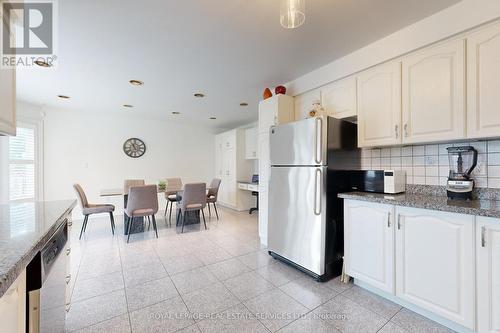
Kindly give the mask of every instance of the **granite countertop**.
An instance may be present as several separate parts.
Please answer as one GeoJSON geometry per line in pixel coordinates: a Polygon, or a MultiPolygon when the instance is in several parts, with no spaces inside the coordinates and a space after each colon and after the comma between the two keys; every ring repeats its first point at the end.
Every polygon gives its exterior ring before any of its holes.
{"type": "Polygon", "coordinates": [[[435,210],[463,214],[500,218],[500,201],[484,199],[478,199],[467,201],[450,200],[445,196],[441,196],[417,193],[406,193],[394,195],[376,193],[358,192],[348,192],[337,195],[341,198],[357,200],[411,207],[435,210]]]}
{"type": "Polygon", "coordinates": [[[60,201],[34,202],[6,204],[0,205],[0,298],[4,294],[19,275],[25,268],[63,222],[65,217],[77,205],[75,200],[60,201]]]}

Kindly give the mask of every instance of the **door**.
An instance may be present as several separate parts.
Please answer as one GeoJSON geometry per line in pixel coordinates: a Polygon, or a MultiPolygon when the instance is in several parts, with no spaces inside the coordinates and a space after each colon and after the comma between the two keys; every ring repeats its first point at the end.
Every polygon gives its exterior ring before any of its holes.
{"type": "Polygon", "coordinates": [[[272,167],[269,189],[269,199],[268,244],[269,250],[301,266],[318,275],[323,275],[325,271],[325,244],[326,212],[326,197],[325,193],[326,183],[326,167],[272,167]]]}
{"type": "Polygon", "coordinates": [[[294,103],[295,107],[295,120],[301,120],[305,119],[310,118],[309,112],[314,109],[313,104],[321,101],[321,91],[319,89],[304,93],[295,97],[294,103]]]}
{"type": "Polygon", "coordinates": [[[0,134],[12,135],[16,135],[16,69],[1,69],[0,72],[0,134]]]}
{"type": "Polygon", "coordinates": [[[344,259],[346,263],[346,268],[347,274],[389,293],[395,294],[394,273],[394,206],[349,200],[344,201],[344,222],[345,226],[344,235],[344,259]]]}
{"type": "Polygon", "coordinates": [[[467,75],[467,96],[468,106],[467,110],[468,136],[474,138],[494,137],[499,136],[500,130],[500,113],[497,106],[500,105],[500,95],[497,90],[500,85],[500,23],[486,28],[468,37],[467,42],[467,60],[468,64],[467,75]]]}
{"type": "Polygon", "coordinates": [[[236,197],[236,186],[237,188],[236,179],[236,159],[235,148],[223,148],[222,153],[223,173],[223,177],[221,183],[221,188],[224,183],[223,190],[223,196],[221,199],[222,202],[232,206],[236,206],[237,202],[236,197]]]}
{"type": "Polygon", "coordinates": [[[474,216],[403,207],[396,207],[396,295],[402,299],[450,320],[470,329],[474,329],[474,272],[475,268],[474,259],[474,216]]]}
{"type": "Polygon", "coordinates": [[[433,47],[409,56],[403,59],[403,83],[402,87],[403,105],[403,143],[416,143],[460,139],[465,137],[465,40],[456,40],[437,46],[433,47]]]}
{"type": "Polygon", "coordinates": [[[500,220],[491,218],[477,217],[476,241],[477,257],[477,293],[478,333],[500,333],[500,220]]]}
{"type": "Polygon", "coordinates": [[[330,84],[321,89],[322,105],[328,115],[339,119],[349,117],[356,116],[357,114],[356,77],[353,76],[330,84]]]}
{"type": "Polygon", "coordinates": [[[325,165],[327,148],[326,146],[327,130],[327,118],[319,117],[307,119],[278,126],[272,128],[270,134],[270,149],[271,165],[305,165],[325,165]]]}
{"type": "Polygon", "coordinates": [[[357,80],[358,130],[358,143],[359,147],[365,147],[401,144],[401,62],[391,62],[374,68],[358,75],[357,80]]]}

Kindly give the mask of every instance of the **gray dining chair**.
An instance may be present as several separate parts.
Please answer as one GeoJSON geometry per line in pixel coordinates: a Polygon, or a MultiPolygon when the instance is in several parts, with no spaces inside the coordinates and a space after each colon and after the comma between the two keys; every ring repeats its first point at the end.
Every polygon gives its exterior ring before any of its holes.
{"type": "Polygon", "coordinates": [[[128,194],[129,192],[130,187],[135,186],[144,186],[145,184],[145,180],[143,179],[126,179],[124,182],[124,194],[128,194]]]}
{"type": "Polygon", "coordinates": [[[165,221],[166,223],[166,219],[167,211],[170,203],[169,223],[169,226],[171,226],[171,219],[173,207],[173,204],[178,202],[179,200],[178,195],[177,197],[177,192],[182,189],[182,182],[181,178],[168,178],[166,179],[167,185],[165,194],[166,202],[166,206],[164,214],[165,221]]]}
{"type": "Polygon", "coordinates": [[[211,217],[210,203],[212,203],[214,207],[217,218],[218,221],[219,219],[218,213],[216,205],[218,197],[218,192],[220,187],[221,181],[221,179],[215,178],[211,181],[211,182],[207,195],[207,202],[209,213],[209,217],[211,217]]]}
{"type": "Polygon", "coordinates": [[[131,226],[135,217],[151,217],[154,230],[158,239],[158,235],[155,215],[158,211],[157,186],[155,185],[145,185],[143,186],[133,186],[129,188],[127,206],[125,209],[125,213],[128,219],[127,242],[128,244],[130,237],[131,226]]]}
{"type": "Polygon", "coordinates": [[[182,223],[181,234],[183,231],[184,225],[186,212],[191,211],[202,211],[203,221],[206,229],[207,229],[205,217],[204,213],[204,209],[206,206],[207,199],[206,194],[206,183],[193,183],[189,184],[185,184],[181,199],[178,206],[179,210],[177,217],[177,224],[182,217],[182,223]]]}
{"type": "Polygon", "coordinates": [[[80,184],[74,184],[73,186],[76,192],[78,200],[82,208],[82,212],[84,216],[84,220],[82,226],[80,234],[79,239],[81,239],[82,235],[86,230],[87,225],[88,221],[90,215],[96,214],[107,213],[109,214],[110,218],[112,233],[114,235],[115,226],[113,213],[115,209],[115,206],[110,204],[90,204],[83,189],[80,184]]]}

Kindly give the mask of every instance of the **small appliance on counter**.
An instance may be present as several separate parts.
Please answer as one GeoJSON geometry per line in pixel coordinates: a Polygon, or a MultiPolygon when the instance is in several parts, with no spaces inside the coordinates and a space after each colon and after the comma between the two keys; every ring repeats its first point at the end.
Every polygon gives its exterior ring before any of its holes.
{"type": "Polygon", "coordinates": [[[401,170],[360,170],[360,171],[351,171],[351,179],[352,189],[354,190],[379,193],[396,194],[405,192],[406,188],[406,172],[401,170]]]}
{"type": "Polygon", "coordinates": [[[461,147],[451,147],[447,148],[448,152],[450,169],[447,185],[447,197],[451,199],[472,200],[472,192],[474,188],[474,181],[470,176],[477,164],[478,153],[476,149],[470,146],[463,146],[461,147]]]}

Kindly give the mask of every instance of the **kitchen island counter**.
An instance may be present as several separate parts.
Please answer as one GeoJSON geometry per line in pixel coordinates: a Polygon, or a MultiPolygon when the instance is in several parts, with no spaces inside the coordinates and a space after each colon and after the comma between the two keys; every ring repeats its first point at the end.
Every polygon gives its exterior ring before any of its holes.
{"type": "Polygon", "coordinates": [[[52,236],[57,229],[68,219],[73,209],[76,205],[76,200],[33,202],[5,204],[0,205],[0,298],[4,294],[19,275],[52,236]]]}

